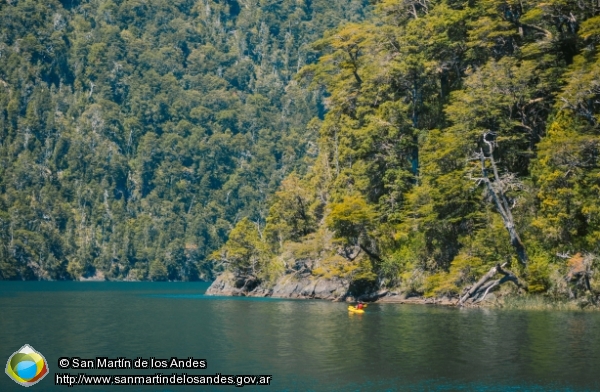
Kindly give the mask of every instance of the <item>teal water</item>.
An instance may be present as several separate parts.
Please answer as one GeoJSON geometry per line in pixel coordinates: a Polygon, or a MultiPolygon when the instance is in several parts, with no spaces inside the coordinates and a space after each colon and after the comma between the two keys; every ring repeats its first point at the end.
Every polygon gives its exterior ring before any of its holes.
{"type": "MultiPolygon", "coordinates": [[[[210,297],[202,295],[208,286],[204,283],[46,282],[0,282],[0,360],[4,366],[10,355],[26,343],[45,355],[51,374],[29,390],[36,391],[83,390],[108,391],[233,391],[233,386],[73,386],[54,386],[54,373],[127,374],[184,373],[198,375],[273,375],[271,386],[244,386],[242,390],[267,391],[600,391],[600,314],[587,312],[508,311],[383,304],[371,304],[364,315],[348,315],[345,304],[319,301],[210,297]],[[59,357],[93,358],[98,356],[136,358],[196,357],[207,360],[208,368],[203,370],[168,371],[117,370],[87,371],[58,369],[59,357]]],[[[24,389],[2,374],[0,378],[0,391],[19,391],[24,389]]]]}

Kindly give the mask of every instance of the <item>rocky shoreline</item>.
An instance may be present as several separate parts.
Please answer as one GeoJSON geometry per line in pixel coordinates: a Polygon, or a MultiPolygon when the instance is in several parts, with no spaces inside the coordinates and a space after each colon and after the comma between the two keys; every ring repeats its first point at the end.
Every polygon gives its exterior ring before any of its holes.
{"type": "Polygon", "coordinates": [[[301,299],[321,299],[339,301],[344,297],[348,291],[349,283],[340,279],[333,279],[317,278],[304,276],[284,275],[270,287],[266,287],[251,279],[237,278],[230,272],[225,272],[218,276],[205,293],[207,295],[239,296],[258,297],[290,298],[301,299]]]}
{"type": "MultiPolygon", "coordinates": [[[[339,278],[329,279],[310,275],[290,274],[283,275],[275,283],[268,287],[252,279],[234,276],[232,272],[223,272],[211,285],[204,295],[215,296],[231,296],[264,297],[291,299],[318,299],[339,302],[353,302],[359,300],[366,302],[377,303],[452,306],[459,306],[459,297],[452,297],[427,298],[422,296],[390,290],[385,290],[354,296],[350,293],[350,282],[339,278]]],[[[552,300],[540,295],[510,296],[490,294],[486,297],[485,301],[474,303],[466,303],[461,306],[468,307],[485,307],[528,310],[600,310],[600,298],[593,300],[584,297],[570,300],[552,300]]]]}
{"type": "Polygon", "coordinates": [[[282,276],[270,287],[265,287],[251,279],[237,278],[230,272],[224,272],[215,279],[204,295],[215,296],[231,296],[264,297],[299,299],[319,299],[340,302],[352,302],[358,300],[367,302],[388,303],[440,305],[452,306],[457,304],[459,298],[427,298],[420,296],[412,296],[402,293],[385,290],[364,294],[354,297],[349,292],[350,285],[348,281],[336,278],[330,279],[322,277],[287,275],[282,276]]]}

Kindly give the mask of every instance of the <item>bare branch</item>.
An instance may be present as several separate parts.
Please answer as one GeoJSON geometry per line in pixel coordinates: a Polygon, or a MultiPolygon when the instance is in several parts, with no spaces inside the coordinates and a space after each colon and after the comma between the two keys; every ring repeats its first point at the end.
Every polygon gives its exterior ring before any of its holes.
{"type": "Polygon", "coordinates": [[[506,191],[510,189],[521,189],[521,185],[514,174],[510,173],[500,176],[493,154],[496,144],[494,140],[489,140],[488,136],[494,137],[496,134],[489,130],[483,133],[483,142],[488,146],[489,154],[485,153],[483,147],[474,155],[479,158],[482,173],[483,177],[474,177],[469,172],[469,177],[478,184],[485,183],[489,194],[494,201],[496,207],[510,236],[511,244],[515,249],[519,260],[522,264],[527,264],[527,257],[525,249],[516,230],[511,210],[516,204],[514,201],[510,204],[509,199],[506,195],[506,191]],[[486,161],[489,161],[492,170],[493,182],[489,175],[486,161]]]}

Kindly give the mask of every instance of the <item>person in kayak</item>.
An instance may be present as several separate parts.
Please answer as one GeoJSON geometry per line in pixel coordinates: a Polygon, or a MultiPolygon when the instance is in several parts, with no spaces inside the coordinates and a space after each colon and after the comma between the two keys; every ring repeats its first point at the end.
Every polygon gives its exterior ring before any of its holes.
{"type": "Polygon", "coordinates": [[[356,307],[356,309],[360,310],[364,309],[362,308],[364,307],[362,302],[360,301],[358,301],[358,303],[356,307]]]}

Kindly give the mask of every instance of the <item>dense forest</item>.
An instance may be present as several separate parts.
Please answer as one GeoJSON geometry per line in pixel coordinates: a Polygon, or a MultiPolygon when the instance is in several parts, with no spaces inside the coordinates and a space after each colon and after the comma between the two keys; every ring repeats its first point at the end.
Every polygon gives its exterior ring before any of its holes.
{"type": "Polygon", "coordinates": [[[600,4],[595,1],[553,0],[548,1],[476,0],[381,0],[364,21],[341,24],[311,45],[320,55],[318,62],[304,66],[296,79],[310,91],[327,91],[323,99],[326,110],[318,135],[318,155],[307,174],[290,173],[273,197],[264,228],[244,218],[236,225],[227,243],[211,256],[220,267],[268,286],[283,274],[298,274],[308,271],[315,277],[350,279],[354,293],[391,290],[428,297],[460,296],[464,299],[481,299],[505,282],[516,282],[499,287],[507,293],[522,290],[560,299],[585,294],[593,299],[600,289],[600,95],[600,4]],[[487,280],[500,273],[504,276],[496,280],[487,280]]]}
{"type": "Polygon", "coordinates": [[[67,279],[102,275],[109,279],[206,279],[223,270],[269,285],[282,275],[308,271],[312,276],[348,279],[357,291],[392,289],[428,296],[456,296],[491,269],[518,283],[501,289],[546,293],[556,297],[600,291],[600,215],[600,3],[590,0],[511,1],[507,0],[252,1],[162,0],[10,1],[0,5],[0,277],[4,279],[67,279]]]}
{"type": "Polygon", "coordinates": [[[293,171],[303,173],[316,154],[317,119],[323,112],[322,91],[305,88],[293,78],[304,65],[314,63],[319,53],[310,44],[341,23],[361,21],[369,8],[364,0],[272,0],[8,0],[0,3],[0,279],[74,279],[93,276],[110,279],[193,280],[213,277],[209,254],[223,244],[234,225],[244,217],[261,227],[265,224],[269,200],[283,178],[293,171]]]}

